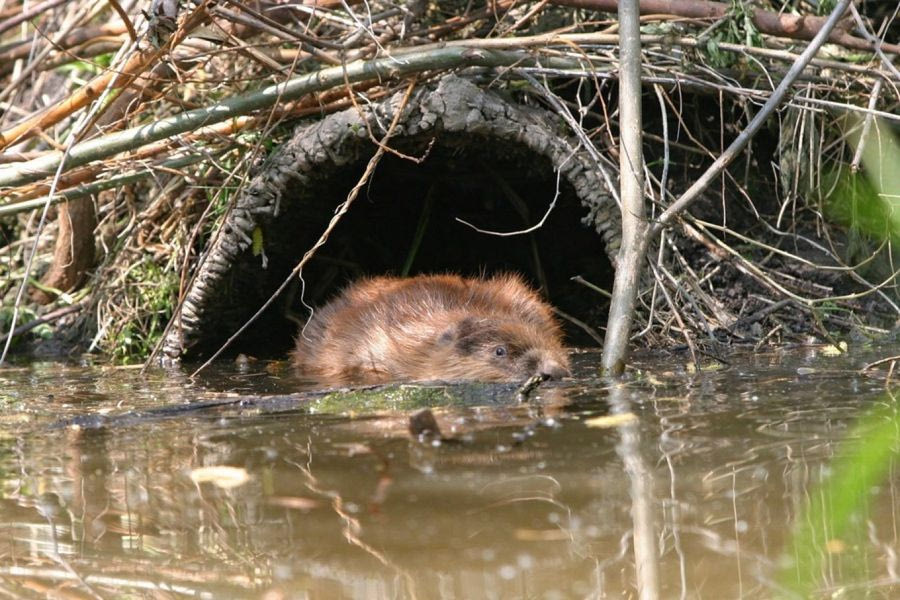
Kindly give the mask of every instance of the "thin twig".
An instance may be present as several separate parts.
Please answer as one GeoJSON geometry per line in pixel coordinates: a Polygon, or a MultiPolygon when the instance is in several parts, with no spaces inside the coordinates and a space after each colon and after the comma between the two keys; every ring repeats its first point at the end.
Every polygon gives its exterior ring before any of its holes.
{"type": "Polygon", "coordinates": [[[11,332],[6,334],[0,338],[0,343],[5,343],[10,336],[15,337],[19,336],[41,325],[49,323],[68,315],[79,311],[84,308],[84,303],[80,302],[53,311],[21,325],[11,332]]]}

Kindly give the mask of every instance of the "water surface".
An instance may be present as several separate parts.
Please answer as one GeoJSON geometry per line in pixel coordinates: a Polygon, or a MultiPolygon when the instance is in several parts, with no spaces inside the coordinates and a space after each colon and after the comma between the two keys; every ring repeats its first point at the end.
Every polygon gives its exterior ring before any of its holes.
{"type": "MultiPolygon", "coordinates": [[[[791,534],[797,522],[809,519],[809,503],[828,503],[820,483],[828,480],[847,433],[865,413],[894,406],[885,389],[884,371],[859,372],[866,363],[900,351],[882,346],[835,356],[816,348],[746,354],[698,374],[687,368],[684,356],[640,359],[627,384],[617,387],[593,377],[598,355],[577,356],[577,380],[542,386],[531,403],[517,403],[514,386],[397,386],[348,394],[299,394],[300,384],[273,364],[253,363],[245,370],[224,364],[192,381],[183,371],[153,372],[93,365],[27,364],[0,369],[0,592],[10,597],[44,597],[50,593],[79,598],[157,597],[256,598],[635,598],[638,587],[636,540],[650,539],[662,598],[787,598],[785,573],[791,573],[791,534]],[[410,413],[430,405],[444,439],[418,438],[408,433],[410,413]],[[635,416],[612,421],[603,418],[624,413],[635,416]]],[[[836,537],[829,522],[811,523],[816,596],[898,597],[898,472],[892,461],[883,480],[872,485],[866,509],[853,514],[853,536],[836,537]]]]}

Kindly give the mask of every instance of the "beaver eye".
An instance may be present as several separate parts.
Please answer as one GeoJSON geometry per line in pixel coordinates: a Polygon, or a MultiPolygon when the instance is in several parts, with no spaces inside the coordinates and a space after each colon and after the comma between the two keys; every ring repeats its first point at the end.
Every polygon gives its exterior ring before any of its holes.
{"type": "Polygon", "coordinates": [[[493,351],[495,356],[500,357],[505,357],[507,354],[507,350],[505,346],[497,346],[493,351]]]}

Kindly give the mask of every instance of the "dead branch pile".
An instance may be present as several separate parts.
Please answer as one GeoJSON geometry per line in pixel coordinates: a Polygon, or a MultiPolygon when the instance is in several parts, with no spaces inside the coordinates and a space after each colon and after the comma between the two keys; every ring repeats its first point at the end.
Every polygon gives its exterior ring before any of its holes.
{"type": "MultiPolygon", "coordinates": [[[[573,134],[595,152],[616,156],[619,116],[610,92],[618,77],[616,2],[607,0],[497,0],[460,2],[312,0],[109,2],[0,2],[0,330],[6,355],[13,331],[48,336],[55,326],[69,338],[123,359],[146,356],[157,343],[219,223],[270,149],[290,136],[289,124],[378,99],[449,72],[487,74],[492,86],[507,89],[558,112],[573,134]]],[[[863,2],[855,6],[801,79],[761,147],[752,146],[696,211],[665,232],[652,257],[652,275],[641,298],[640,340],[650,345],[706,339],[782,342],[854,327],[875,331],[898,316],[890,238],[852,230],[841,212],[827,222],[829,194],[843,185],[842,170],[865,169],[864,132],[897,130],[900,77],[897,9],[889,3],[863,2]]],[[[722,149],[770,93],[801,48],[817,31],[829,2],[720,3],[697,0],[641,0],[645,105],[648,196],[657,215],[722,149]]]]}

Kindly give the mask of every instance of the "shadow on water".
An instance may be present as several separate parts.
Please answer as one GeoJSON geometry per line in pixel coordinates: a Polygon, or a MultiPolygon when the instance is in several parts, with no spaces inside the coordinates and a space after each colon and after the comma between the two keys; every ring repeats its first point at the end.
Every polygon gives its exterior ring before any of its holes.
{"type": "MultiPolygon", "coordinates": [[[[300,385],[269,364],[221,368],[192,382],[180,372],[148,374],[99,366],[24,365],[0,371],[0,591],[11,597],[44,597],[50,592],[78,597],[420,598],[637,597],[636,555],[653,554],[660,598],[701,598],[855,594],[886,598],[898,595],[898,478],[893,458],[897,439],[856,422],[870,410],[894,411],[880,378],[861,375],[858,368],[897,349],[878,348],[832,357],[814,349],[737,356],[728,367],[692,374],[680,359],[643,359],[628,384],[613,388],[589,376],[541,388],[532,403],[516,404],[514,386],[392,386],[341,393],[296,391],[300,385]],[[841,503],[833,483],[856,465],[878,463],[861,480],[865,503],[841,503]],[[417,439],[409,434],[410,413],[429,406],[444,438],[417,439]],[[859,439],[888,437],[880,455],[859,445],[859,439]]],[[[590,376],[598,356],[578,355],[576,372],[590,376]]]]}

